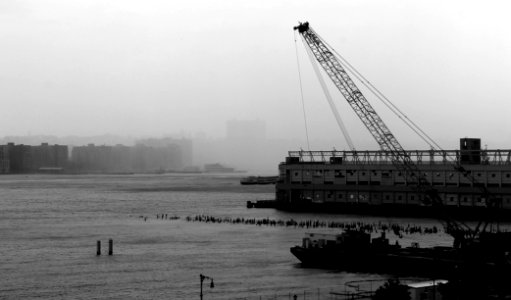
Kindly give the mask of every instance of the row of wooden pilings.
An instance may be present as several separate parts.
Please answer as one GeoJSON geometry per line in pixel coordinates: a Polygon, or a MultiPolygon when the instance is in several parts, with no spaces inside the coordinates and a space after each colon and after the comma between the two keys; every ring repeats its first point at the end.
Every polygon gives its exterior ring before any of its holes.
{"type": "MultiPolygon", "coordinates": [[[[113,239],[109,239],[108,254],[109,255],[113,255],[113,239]]],[[[99,239],[97,242],[97,253],[96,251],[97,256],[100,256],[101,254],[101,242],[99,239]]]]}

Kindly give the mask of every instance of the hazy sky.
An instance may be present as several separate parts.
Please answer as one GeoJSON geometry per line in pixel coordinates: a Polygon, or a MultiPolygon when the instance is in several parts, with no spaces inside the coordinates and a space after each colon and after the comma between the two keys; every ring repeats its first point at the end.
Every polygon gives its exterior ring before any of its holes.
{"type": "MultiPolygon", "coordinates": [[[[458,137],[480,137],[493,148],[511,148],[511,17],[511,1],[440,1],[380,0],[322,1],[164,0],[1,0],[0,5],[0,136],[32,134],[76,135],[110,134],[159,136],[182,131],[188,133],[203,132],[211,136],[225,136],[225,121],[232,119],[258,119],[266,121],[269,138],[304,137],[303,115],[300,97],[293,27],[300,21],[309,21],[314,29],[428,133],[446,147],[456,146],[458,137]]],[[[302,43],[298,41],[299,58],[302,69],[304,96],[311,138],[343,139],[308,61],[302,43]]],[[[334,94],[355,143],[370,138],[338,92],[334,94]]],[[[390,128],[408,149],[425,147],[378,105],[374,104],[390,128]]]]}

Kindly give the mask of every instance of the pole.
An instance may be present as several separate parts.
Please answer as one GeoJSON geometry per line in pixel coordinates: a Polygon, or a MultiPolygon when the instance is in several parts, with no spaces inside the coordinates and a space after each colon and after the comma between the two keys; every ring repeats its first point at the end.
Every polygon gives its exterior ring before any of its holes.
{"type": "Polygon", "coordinates": [[[203,298],[203,285],[204,277],[201,273],[200,276],[200,299],[202,300],[203,298]]]}
{"type": "Polygon", "coordinates": [[[203,298],[203,281],[206,279],[210,280],[210,288],[214,288],[214,285],[213,278],[206,276],[202,274],[200,274],[200,299],[202,300],[203,298]]]}
{"type": "Polygon", "coordinates": [[[109,248],[108,255],[113,255],[113,239],[109,239],[109,248]]]}
{"type": "Polygon", "coordinates": [[[436,300],[436,288],[435,279],[433,279],[433,300],[436,300]]]}
{"type": "Polygon", "coordinates": [[[97,256],[100,256],[101,254],[101,242],[99,239],[97,242],[97,256]]]}

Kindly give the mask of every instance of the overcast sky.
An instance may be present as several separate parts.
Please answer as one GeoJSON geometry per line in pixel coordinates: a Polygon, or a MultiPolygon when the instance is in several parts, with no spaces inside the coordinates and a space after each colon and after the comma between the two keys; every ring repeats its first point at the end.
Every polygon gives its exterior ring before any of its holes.
{"type": "MultiPolygon", "coordinates": [[[[180,132],[191,134],[203,132],[210,136],[225,136],[225,121],[232,119],[265,120],[269,138],[304,138],[304,127],[293,27],[300,21],[308,21],[315,30],[413,120],[446,148],[455,148],[459,137],[479,137],[492,148],[511,148],[511,17],[511,1],[426,1],[392,0],[313,1],[171,0],[1,0],[0,5],[0,136],[32,134],[79,135],[111,134],[160,136],[180,132]]],[[[301,66],[305,104],[311,138],[338,139],[342,142],[342,136],[311,68],[302,43],[298,40],[298,56],[301,66]]],[[[370,138],[338,92],[333,94],[355,144],[370,138]]],[[[375,102],[375,107],[405,148],[425,147],[375,102]]]]}

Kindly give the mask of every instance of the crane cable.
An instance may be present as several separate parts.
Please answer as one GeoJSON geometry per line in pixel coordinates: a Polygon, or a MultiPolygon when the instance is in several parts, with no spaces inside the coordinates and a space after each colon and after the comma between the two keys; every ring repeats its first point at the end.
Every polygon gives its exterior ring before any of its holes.
{"type": "MultiPolygon", "coordinates": [[[[443,149],[426,133],[394,104],[380,91],[373,85],[356,69],[341,55],[318,34],[310,28],[318,38],[330,48],[341,61],[340,62],[344,68],[348,71],[364,85],[372,93],[414,132],[434,150],[435,148],[445,153],[443,149]]],[[[482,231],[484,232],[487,226],[490,225],[490,232],[493,228],[493,223],[486,220],[482,220],[476,225],[475,234],[479,233],[480,226],[483,226],[482,231]]],[[[447,155],[447,158],[456,170],[458,165],[457,159],[447,155]]],[[[464,172],[464,176],[468,176],[473,183],[477,183],[477,179],[464,172]]],[[[496,222],[496,227],[498,231],[500,227],[499,222],[496,222]]],[[[483,191],[487,191],[484,187],[483,191]]],[[[466,226],[463,222],[462,224],[466,226]]]]}
{"type": "Polygon", "coordinates": [[[315,60],[311,51],[309,47],[305,47],[307,53],[312,65],[318,79],[329,104],[332,112],[344,137],[346,142],[348,145],[351,151],[357,151],[350,136],[347,130],[335,105],[331,95],[328,89],[315,60]]]}
{"type": "MultiPolygon", "coordinates": [[[[415,123],[411,120],[394,104],[380,91],[371,83],[356,69],[341,55],[330,45],[318,35],[318,36],[337,56],[342,61],[342,65],[356,77],[365,86],[383,103],[399,118],[411,129],[424,141],[430,146],[432,150],[436,149],[445,153],[447,153],[441,146],[426,133],[415,123]]],[[[445,158],[454,166],[455,170],[458,166],[457,158],[450,155],[445,158]]],[[[477,179],[472,177],[470,180],[475,183],[477,183],[477,179]]],[[[316,35],[318,34],[314,32],[316,35]]]]}
{"type": "Polygon", "coordinates": [[[353,76],[359,80],[362,84],[386,106],[413,131],[425,142],[432,148],[435,149],[444,150],[436,142],[415,123],[411,120],[407,116],[379,90],[373,85],[356,69],[341,55],[318,34],[314,30],[314,33],[334,52],[341,61],[343,65],[347,70],[351,72],[353,76]]]}
{"type": "Polygon", "coordinates": [[[295,49],[297,61],[298,74],[299,80],[300,90],[302,105],[303,115],[304,119],[305,133],[307,142],[308,150],[311,151],[309,138],[308,129],[307,119],[306,114],[303,91],[301,75],[299,59],[298,52],[297,42],[296,35],[296,31],[294,37],[295,45],[295,49]]]}

